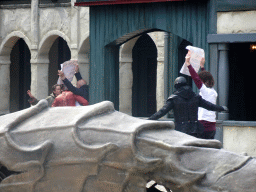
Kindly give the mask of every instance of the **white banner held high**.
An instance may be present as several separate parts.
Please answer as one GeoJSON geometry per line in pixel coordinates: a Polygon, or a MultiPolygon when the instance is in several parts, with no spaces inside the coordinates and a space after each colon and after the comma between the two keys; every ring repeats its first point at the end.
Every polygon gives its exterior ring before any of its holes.
{"type": "MultiPolygon", "coordinates": [[[[205,53],[203,49],[196,47],[191,46],[187,46],[186,49],[188,49],[191,53],[190,59],[190,63],[197,73],[199,71],[200,67],[200,63],[201,59],[205,57],[205,53]]],[[[180,71],[180,73],[190,76],[191,76],[188,69],[187,65],[184,63],[180,71]]]]}
{"type": "MultiPolygon", "coordinates": [[[[67,61],[61,64],[61,72],[62,70],[64,74],[67,79],[71,82],[73,79],[75,72],[75,68],[77,63],[78,65],[78,61],[76,60],[70,60],[68,61],[67,61]]],[[[60,78],[60,76],[57,82],[57,84],[63,84],[63,82],[60,78]]]]}

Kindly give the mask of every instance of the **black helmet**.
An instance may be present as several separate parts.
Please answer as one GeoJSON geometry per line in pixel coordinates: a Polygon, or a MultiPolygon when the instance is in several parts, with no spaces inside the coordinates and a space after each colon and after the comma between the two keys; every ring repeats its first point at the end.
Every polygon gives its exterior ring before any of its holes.
{"type": "Polygon", "coordinates": [[[174,82],[174,87],[177,89],[183,86],[187,85],[187,81],[186,81],[185,77],[181,76],[179,77],[177,77],[174,82]]]}

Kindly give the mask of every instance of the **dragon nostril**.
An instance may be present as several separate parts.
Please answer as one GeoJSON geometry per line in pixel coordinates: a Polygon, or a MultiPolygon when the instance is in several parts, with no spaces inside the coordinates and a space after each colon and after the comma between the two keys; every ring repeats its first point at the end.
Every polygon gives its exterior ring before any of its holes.
{"type": "Polygon", "coordinates": [[[12,175],[20,174],[22,172],[17,172],[8,170],[6,167],[0,164],[0,183],[6,178],[12,175]]]}
{"type": "Polygon", "coordinates": [[[7,177],[1,172],[0,173],[0,182],[5,178],[7,177]]]}

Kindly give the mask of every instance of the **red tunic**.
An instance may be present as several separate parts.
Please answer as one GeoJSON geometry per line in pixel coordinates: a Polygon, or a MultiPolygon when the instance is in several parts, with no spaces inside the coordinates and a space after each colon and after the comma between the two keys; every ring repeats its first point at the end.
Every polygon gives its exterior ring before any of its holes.
{"type": "Polygon", "coordinates": [[[83,96],[76,95],[69,91],[63,91],[62,94],[61,94],[55,98],[54,103],[53,101],[52,107],[63,106],[76,106],[76,101],[78,101],[81,105],[85,106],[89,104],[87,100],[82,97],[83,96]]]}

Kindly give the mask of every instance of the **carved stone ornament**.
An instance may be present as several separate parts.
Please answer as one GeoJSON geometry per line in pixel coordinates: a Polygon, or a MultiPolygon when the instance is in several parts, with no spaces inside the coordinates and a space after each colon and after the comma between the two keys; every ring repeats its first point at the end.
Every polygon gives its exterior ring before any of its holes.
{"type": "Polygon", "coordinates": [[[140,192],[146,192],[146,182],[153,180],[174,192],[180,191],[185,192],[213,192],[218,191],[229,192],[256,192],[256,159],[251,157],[239,155],[222,149],[220,141],[199,139],[174,130],[174,123],[139,119],[114,110],[112,102],[106,101],[94,105],[74,107],[62,107],[48,108],[47,100],[41,100],[36,106],[0,117],[0,192],[7,192],[140,192]]]}

